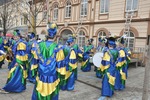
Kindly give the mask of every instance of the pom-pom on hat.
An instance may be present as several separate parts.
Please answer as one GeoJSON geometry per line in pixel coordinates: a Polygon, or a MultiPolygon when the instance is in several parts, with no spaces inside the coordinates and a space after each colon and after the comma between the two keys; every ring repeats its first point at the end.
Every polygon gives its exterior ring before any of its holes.
{"type": "Polygon", "coordinates": [[[90,44],[95,40],[91,38],[91,39],[88,40],[88,44],[89,42],[90,44]]]}
{"type": "Polygon", "coordinates": [[[77,36],[76,34],[72,34],[72,36],[75,40],[77,36]]]}
{"type": "Polygon", "coordinates": [[[98,38],[99,42],[106,43],[107,41],[107,39],[105,38],[100,37],[98,38]]]}
{"type": "Polygon", "coordinates": [[[121,36],[123,37],[118,38],[117,42],[122,43],[120,44],[125,44],[126,40],[125,42],[125,36],[121,36]]]}
{"type": "Polygon", "coordinates": [[[57,32],[57,25],[53,23],[48,23],[48,37],[53,38],[54,38],[57,32]]]}

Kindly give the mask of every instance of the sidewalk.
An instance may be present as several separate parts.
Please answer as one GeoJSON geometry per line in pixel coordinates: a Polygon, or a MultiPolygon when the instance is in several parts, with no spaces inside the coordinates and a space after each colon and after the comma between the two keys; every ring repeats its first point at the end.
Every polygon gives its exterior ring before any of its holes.
{"type": "MultiPolygon", "coordinates": [[[[101,85],[101,79],[99,79],[95,77],[95,72],[93,71],[94,67],[91,72],[81,72],[80,68],[79,71],[78,80],[80,80],[80,81],[76,81],[75,87],[74,91],[60,91],[60,94],[59,99],[62,100],[98,100],[142,100],[142,95],[143,89],[142,91],[143,86],[144,76],[145,67],[138,67],[136,68],[131,66],[129,69],[129,76],[126,83],[126,89],[122,91],[115,91],[115,93],[113,97],[111,98],[105,98],[107,97],[101,98],[100,95],[101,89],[100,91],[101,85]],[[81,80],[83,82],[80,82],[81,80]],[[85,84],[86,83],[88,84],[85,84]],[[89,84],[91,85],[88,85],[89,84]]],[[[0,100],[31,100],[32,93],[34,85],[33,83],[27,82],[27,87],[26,91],[25,91],[21,93],[0,94],[0,100]]],[[[8,70],[4,65],[3,69],[0,69],[0,88],[2,88],[5,84],[7,77],[8,70]]],[[[150,95],[150,90],[149,93],[150,95]]],[[[150,96],[149,99],[150,100],[150,96]]]]}

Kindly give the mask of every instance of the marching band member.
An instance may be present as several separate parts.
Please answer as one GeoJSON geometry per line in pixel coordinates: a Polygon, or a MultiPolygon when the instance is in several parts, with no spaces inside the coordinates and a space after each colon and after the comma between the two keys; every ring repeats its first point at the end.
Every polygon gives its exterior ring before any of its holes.
{"type": "Polygon", "coordinates": [[[29,58],[28,63],[29,63],[28,70],[28,78],[30,82],[35,83],[36,80],[35,80],[37,72],[38,64],[38,58],[37,54],[38,50],[37,51],[38,44],[36,40],[35,39],[35,33],[32,32],[29,36],[30,39],[28,43],[28,54],[29,58]]]}
{"type": "Polygon", "coordinates": [[[116,64],[115,64],[117,60],[118,54],[118,52],[115,47],[116,46],[115,42],[115,38],[113,37],[109,37],[108,40],[108,48],[105,52],[104,50],[104,56],[103,56],[101,64],[100,69],[103,74],[102,83],[102,87],[101,94],[102,96],[106,96],[111,97],[114,93],[115,77],[115,72],[116,64]]]}
{"type": "Polygon", "coordinates": [[[77,66],[78,56],[82,57],[81,51],[79,50],[78,45],[75,44],[75,38],[76,37],[72,36],[68,38],[67,43],[68,46],[67,47],[66,46],[64,50],[66,58],[66,74],[65,79],[66,81],[64,85],[63,86],[63,90],[67,90],[71,91],[69,90],[74,90],[74,85],[75,81],[77,78],[77,66]]]}
{"type": "Polygon", "coordinates": [[[5,59],[8,63],[8,67],[10,65],[13,59],[12,56],[9,55],[12,54],[12,39],[10,37],[6,37],[4,40],[4,44],[5,52],[8,52],[6,53],[7,55],[6,54],[5,59]]]}
{"type": "MultiPolygon", "coordinates": [[[[61,74],[60,83],[60,89],[63,90],[67,90],[67,86],[68,78],[70,77],[71,73],[69,70],[69,63],[68,65],[69,59],[70,47],[70,43],[66,42],[66,44],[64,46],[63,53],[64,51],[65,61],[65,74],[61,74]]],[[[60,42],[58,43],[60,44],[58,45],[63,46],[60,42]]],[[[59,73],[60,73],[60,72],[59,71],[59,73]]]]}
{"type": "Polygon", "coordinates": [[[65,67],[65,63],[64,61],[65,57],[63,52],[63,48],[58,48],[58,46],[56,42],[54,42],[56,38],[57,29],[57,25],[52,23],[53,24],[49,24],[48,34],[47,39],[46,41],[43,41],[39,43],[38,52],[39,63],[38,64],[38,73],[36,79],[35,87],[32,96],[32,100],[58,100],[59,90],[59,84],[61,76],[63,73],[65,76],[66,72],[65,67]]]}
{"type": "MultiPolygon", "coordinates": [[[[82,52],[77,44],[75,44],[76,37],[76,33],[75,35],[74,33],[72,37],[74,38],[74,42],[72,47],[75,51],[77,55],[77,60],[82,59],[83,59],[83,55],[81,54],[84,52],[82,52]]],[[[75,80],[77,80],[78,72],[78,67],[77,67],[73,70],[75,70],[75,80]]]]}
{"type": "Polygon", "coordinates": [[[118,41],[119,43],[119,47],[117,48],[119,52],[118,60],[116,66],[116,73],[115,77],[116,77],[115,85],[115,89],[118,90],[122,90],[126,87],[125,86],[126,77],[127,69],[126,54],[124,50],[124,45],[125,41],[123,37],[121,37],[121,39],[120,37],[118,41]]]}
{"type": "Polygon", "coordinates": [[[92,65],[89,61],[91,56],[93,56],[94,51],[94,47],[92,43],[93,43],[94,40],[93,39],[89,39],[88,42],[87,46],[84,46],[84,49],[83,60],[81,64],[81,69],[83,72],[87,72],[91,70],[91,65],[92,65]]]}
{"type": "MultiPolygon", "coordinates": [[[[4,52],[4,40],[2,36],[2,33],[0,31],[0,50],[4,52]]],[[[1,53],[0,54],[0,68],[2,68],[2,66],[4,63],[5,55],[1,53]]]]}
{"type": "Polygon", "coordinates": [[[124,49],[126,55],[126,59],[127,63],[125,69],[126,67],[125,71],[126,75],[126,79],[128,76],[128,66],[130,62],[131,58],[130,59],[131,54],[131,50],[124,45],[125,48],[124,49]]]}
{"type": "MultiPolygon", "coordinates": [[[[8,68],[11,63],[13,59],[13,55],[11,56],[8,55],[13,54],[12,52],[13,48],[13,47],[15,44],[17,40],[16,40],[12,37],[13,38],[9,39],[9,46],[7,50],[8,57],[7,55],[6,61],[8,61],[8,68]]],[[[15,37],[15,36],[14,35],[14,37],[15,37]]]]}
{"type": "Polygon", "coordinates": [[[14,56],[12,61],[10,65],[9,66],[9,70],[8,79],[6,84],[1,91],[2,92],[6,93],[7,92],[21,92],[25,90],[26,88],[26,78],[27,76],[26,63],[28,59],[28,56],[26,50],[27,52],[27,48],[26,44],[27,45],[25,41],[21,39],[21,36],[19,30],[15,30],[17,31],[14,31],[14,39],[18,40],[17,41],[13,46],[13,50],[12,48],[13,54],[14,56]]]}
{"type": "Polygon", "coordinates": [[[68,91],[73,90],[74,90],[75,76],[75,70],[77,67],[77,53],[73,47],[74,45],[74,41],[75,41],[74,37],[70,36],[72,37],[69,37],[67,41],[67,45],[66,49],[64,49],[65,54],[66,58],[66,73],[67,71],[65,78],[66,82],[65,83],[67,84],[64,84],[65,88],[65,90],[70,90],[68,91]]]}
{"type": "MultiPolygon", "coordinates": [[[[99,44],[97,48],[97,52],[101,52],[104,53],[106,51],[107,47],[106,48],[105,43],[108,41],[104,38],[100,37],[99,40],[99,44]]],[[[100,68],[95,67],[96,69],[96,75],[98,78],[102,78],[102,73],[100,69],[100,68]]]]}
{"type": "Polygon", "coordinates": [[[130,62],[131,57],[130,59],[131,54],[131,50],[127,47],[126,48],[126,43],[125,39],[126,35],[124,36],[123,36],[121,41],[119,41],[123,44],[120,46],[124,47],[125,54],[126,58],[126,67],[124,67],[126,75],[126,79],[128,76],[128,66],[130,62]]]}
{"type": "Polygon", "coordinates": [[[107,41],[105,38],[99,37],[98,41],[99,40],[98,48],[97,46],[97,52],[104,52],[105,48],[106,50],[105,46],[106,48],[105,44],[107,41]]]}
{"type": "Polygon", "coordinates": [[[4,49],[6,52],[9,46],[9,44],[8,37],[4,37],[3,40],[4,38],[4,49]]]}

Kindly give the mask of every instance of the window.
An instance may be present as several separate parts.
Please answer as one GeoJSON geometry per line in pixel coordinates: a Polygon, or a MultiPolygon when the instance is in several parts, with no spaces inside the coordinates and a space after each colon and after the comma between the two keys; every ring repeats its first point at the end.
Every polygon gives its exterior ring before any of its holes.
{"type": "Polygon", "coordinates": [[[23,25],[23,17],[21,17],[21,21],[20,19],[21,22],[21,25],[23,25]]]}
{"type": "Polygon", "coordinates": [[[0,20],[0,27],[2,27],[2,20],[0,20]]]}
{"type": "Polygon", "coordinates": [[[104,31],[100,31],[98,34],[98,38],[101,37],[106,37],[106,33],[104,31]]]}
{"type": "Polygon", "coordinates": [[[42,16],[42,20],[45,21],[46,21],[47,15],[47,7],[46,2],[43,6],[42,16]]]}
{"type": "Polygon", "coordinates": [[[100,0],[100,12],[101,14],[106,13],[110,12],[109,11],[109,0],[100,0]]]}
{"type": "Polygon", "coordinates": [[[44,11],[43,12],[42,16],[43,20],[44,22],[47,16],[47,10],[46,10],[44,11]]]}
{"type": "MultiPolygon", "coordinates": [[[[106,33],[104,31],[100,31],[98,34],[98,38],[101,37],[103,38],[106,37],[106,33]]],[[[97,41],[97,45],[98,47],[98,43],[97,41]]],[[[98,40],[98,39],[97,38],[97,40],[98,40]]]]}
{"type": "Polygon", "coordinates": [[[132,51],[134,47],[134,42],[135,38],[133,33],[131,31],[127,34],[126,39],[126,43],[127,41],[126,46],[132,51]]]}
{"type": "Polygon", "coordinates": [[[71,16],[71,4],[70,0],[68,0],[66,6],[66,11],[65,16],[66,18],[70,18],[71,16]]]}
{"type": "Polygon", "coordinates": [[[138,0],[126,0],[126,9],[127,13],[129,11],[136,11],[138,7],[138,0]]]}
{"type": "Polygon", "coordinates": [[[28,15],[26,14],[24,14],[24,24],[27,25],[28,19],[28,15]]]}
{"type": "Polygon", "coordinates": [[[82,0],[81,3],[81,16],[86,16],[87,14],[88,1],[89,0],[82,0]]]}
{"type": "Polygon", "coordinates": [[[15,26],[19,25],[18,24],[18,21],[16,16],[15,22],[15,26]]]}
{"type": "Polygon", "coordinates": [[[85,33],[82,31],[80,31],[78,37],[78,43],[79,47],[81,47],[85,46],[85,33]]]}
{"type": "Polygon", "coordinates": [[[56,20],[58,19],[58,5],[55,5],[54,8],[53,12],[54,10],[53,15],[54,13],[53,19],[56,20]]]}

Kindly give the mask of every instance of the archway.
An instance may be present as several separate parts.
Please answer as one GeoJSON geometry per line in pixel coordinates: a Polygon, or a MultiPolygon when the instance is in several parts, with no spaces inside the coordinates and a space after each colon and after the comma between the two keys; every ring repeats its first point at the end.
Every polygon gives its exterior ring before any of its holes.
{"type": "Polygon", "coordinates": [[[128,47],[132,52],[134,48],[135,38],[135,34],[131,31],[130,30],[125,38],[126,38],[126,47],[128,47]]]}
{"type": "Polygon", "coordinates": [[[86,43],[86,40],[85,33],[82,29],[80,32],[79,30],[78,37],[78,43],[79,47],[84,47],[86,43]]]}
{"type": "Polygon", "coordinates": [[[102,30],[98,32],[97,37],[97,47],[99,42],[98,40],[100,37],[105,38],[107,35],[105,31],[102,30]]]}
{"type": "Polygon", "coordinates": [[[61,34],[61,35],[59,39],[59,44],[60,42],[63,46],[65,44],[69,36],[71,36],[73,34],[71,30],[67,29],[66,29],[62,31],[61,34]]]}

